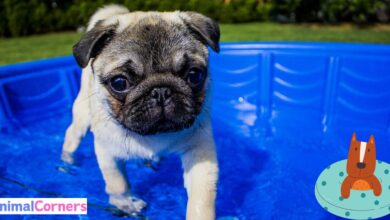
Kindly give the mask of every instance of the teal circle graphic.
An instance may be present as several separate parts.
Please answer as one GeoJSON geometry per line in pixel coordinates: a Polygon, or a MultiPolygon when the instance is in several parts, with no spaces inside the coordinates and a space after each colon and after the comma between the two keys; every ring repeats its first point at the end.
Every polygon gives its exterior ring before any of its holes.
{"type": "Polygon", "coordinates": [[[388,175],[390,168],[390,164],[382,161],[377,161],[375,173],[374,173],[381,183],[382,188],[382,192],[380,196],[375,196],[372,190],[359,191],[351,189],[349,198],[343,198],[340,191],[341,185],[346,176],[348,175],[346,171],[346,160],[342,160],[328,166],[320,175],[317,180],[315,187],[315,195],[318,202],[325,210],[340,217],[351,219],[373,219],[385,216],[390,214],[390,179],[388,175]]]}

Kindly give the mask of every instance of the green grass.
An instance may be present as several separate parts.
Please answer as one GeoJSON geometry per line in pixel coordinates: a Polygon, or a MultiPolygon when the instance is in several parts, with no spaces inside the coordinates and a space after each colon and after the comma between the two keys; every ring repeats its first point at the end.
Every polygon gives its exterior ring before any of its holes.
{"type": "Polygon", "coordinates": [[[310,41],[333,42],[353,42],[376,43],[383,43],[390,44],[390,25],[379,25],[363,27],[359,27],[351,24],[331,25],[307,24],[286,24],[264,23],[249,23],[240,25],[228,24],[221,25],[222,41],[300,41],[310,41]]]}
{"type": "MultiPolygon", "coordinates": [[[[352,42],[375,43],[381,43],[390,44],[390,25],[377,25],[365,27],[358,27],[350,24],[334,25],[304,24],[286,24],[264,23],[249,23],[245,24],[221,24],[221,42],[248,41],[315,41],[338,42],[352,42]]],[[[54,33],[20,38],[0,39],[0,65],[32,60],[60,56],[71,54],[72,45],[76,43],[82,35],[74,32],[63,32],[61,33],[54,33]]]]}
{"type": "Polygon", "coordinates": [[[72,46],[81,38],[81,34],[74,32],[63,32],[59,33],[53,33],[19,38],[1,39],[0,37],[0,65],[32,60],[67,55],[71,54],[72,50],[72,46]]]}

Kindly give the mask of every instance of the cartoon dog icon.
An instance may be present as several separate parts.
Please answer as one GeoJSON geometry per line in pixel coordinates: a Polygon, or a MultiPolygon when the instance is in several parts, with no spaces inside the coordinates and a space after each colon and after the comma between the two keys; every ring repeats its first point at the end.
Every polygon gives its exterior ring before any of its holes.
{"type": "Polygon", "coordinates": [[[374,174],[376,166],[376,147],[374,137],[375,136],[371,135],[368,142],[362,142],[356,140],[356,133],[353,133],[350,145],[347,163],[347,176],[344,180],[341,186],[341,194],[343,198],[349,198],[351,189],[356,190],[373,190],[375,196],[380,196],[382,189],[381,184],[377,177],[374,174]]]}

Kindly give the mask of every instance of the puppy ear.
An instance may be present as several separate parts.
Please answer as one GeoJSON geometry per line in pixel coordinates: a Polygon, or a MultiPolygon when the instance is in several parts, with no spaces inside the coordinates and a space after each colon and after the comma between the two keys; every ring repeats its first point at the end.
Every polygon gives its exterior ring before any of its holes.
{"type": "Polygon", "coordinates": [[[352,141],[356,141],[356,133],[354,132],[352,136],[351,142],[352,141]]]}
{"type": "Polygon", "coordinates": [[[101,51],[111,40],[115,33],[115,25],[111,25],[106,27],[101,26],[98,21],[94,28],[93,28],[84,35],[78,43],[73,46],[73,54],[78,64],[83,68],[87,66],[90,59],[96,57],[101,51]]]}
{"type": "Polygon", "coordinates": [[[374,144],[375,142],[374,136],[372,135],[370,135],[369,142],[370,144],[374,144]]]}
{"type": "Polygon", "coordinates": [[[181,12],[180,15],[185,24],[188,28],[199,40],[205,44],[210,46],[214,51],[218,53],[220,50],[219,45],[220,35],[220,31],[219,26],[215,21],[210,18],[198,13],[194,12],[181,12]]]}

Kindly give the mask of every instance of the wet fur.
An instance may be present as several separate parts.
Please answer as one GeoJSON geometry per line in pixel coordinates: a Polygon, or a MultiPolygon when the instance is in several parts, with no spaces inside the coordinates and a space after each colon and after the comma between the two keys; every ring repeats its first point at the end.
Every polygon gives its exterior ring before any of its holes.
{"type": "Polygon", "coordinates": [[[189,12],[173,12],[169,13],[149,12],[139,12],[129,13],[121,6],[112,5],[99,10],[92,17],[86,34],[74,48],[74,54],[78,63],[83,69],[81,88],[73,107],[73,120],[67,131],[63,147],[62,158],[65,162],[74,163],[73,155],[82,138],[89,128],[94,134],[95,151],[110,199],[110,203],[127,213],[137,213],[146,205],[142,200],[136,199],[132,196],[125,171],[123,160],[133,158],[152,158],[167,153],[176,153],[180,155],[183,164],[185,185],[188,194],[187,219],[197,219],[206,220],[215,218],[215,194],[218,170],[210,117],[211,95],[210,75],[208,75],[203,85],[197,88],[189,86],[184,77],[185,70],[191,66],[202,68],[207,72],[208,54],[207,45],[218,51],[219,31],[218,25],[210,19],[200,14],[189,12]],[[170,122],[153,121],[151,115],[155,107],[150,107],[150,90],[156,86],[167,86],[172,88],[175,107],[167,114],[170,122]],[[107,80],[117,74],[126,74],[135,81],[128,94],[117,96],[107,86],[107,80]]]}

